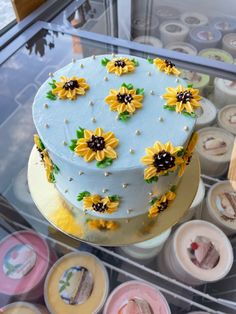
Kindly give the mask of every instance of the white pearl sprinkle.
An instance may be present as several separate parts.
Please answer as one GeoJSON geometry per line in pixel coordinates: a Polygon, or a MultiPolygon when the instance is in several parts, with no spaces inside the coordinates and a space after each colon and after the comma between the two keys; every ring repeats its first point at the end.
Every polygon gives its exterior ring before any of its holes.
{"type": "Polygon", "coordinates": [[[105,188],[103,189],[102,190],[103,194],[104,193],[108,192],[108,190],[109,189],[105,188]]]}
{"type": "Polygon", "coordinates": [[[119,120],[119,115],[117,115],[115,119],[118,120],[119,120]]]}
{"type": "Polygon", "coordinates": [[[96,123],[96,118],[94,117],[90,120],[94,123],[96,123]]]}
{"type": "Polygon", "coordinates": [[[94,55],[93,54],[92,59],[96,59],[96,56],[94,55]]]}
{"type": "Polygon", "coordinates": [[[147,76],[151,76],[151,72],[146,73],[149,75],[147,76]]]}
{"type": "Polygon", "coordinates": [[[135,150],[130,148],[129,151],[130,154],[134,154],[135,151],[133,151],[135,150]]]}
{"type": "Polygon", "coordinates": [[[189,127],[188,126],[184,126],[184,131],[189,131],[189,127]]]}
{"type": "Polygon", "coordinates": [[[49,124],[46,123],[45,126],[45,128],[49,128],[49,124]]]}
{"type": "Polygon", "coordinates": [[[67,189],[63,192],[68,193],[68,189],[67,189]]]}
{"type": "Polygon", "coordinates": [[[159,117],[158,119],[161,123],[162,121],[163,123],[164,119],[163,117],[159,117]]]}
{"type": "Polygon", "coordinates": [[[80,67],[80,68],[84,68],[84,66],[81,62],[80,67]]]}
{"type": "Polygon", "coordinates": [[[123,183],[122,186],[122,188],[127,188],[128,186],[128,184],[127,183],[123,183]]]}
{"type": "Polygon", "coordinates": [[[75,63],[76,61],[76,59],[72,58],[72,63],[75,63]]]}
{"type": "Polygon", "coordinates": [[[63,145],[66,146],[67,146],[67,142],[65,141],[63,141],[63,145]]]}
{"type": "Polygon", "coordinates": [[[84,172],[83,171],[79,171],[79,174],[80,176],[84,174],[84,172]]]}
{"type": "Polygon", "coordinates": [[[70,183],[72,180],[73,182],[73,178],[69,178],[70,183]]]}
{"type": "Polygon", "coordinates": [[[67,124],[69,123],[68,119],[64,119],[64,123],[67,124]]]}
{"type": "Polygon", "coordinates": [[[125,221],[126,223],[130,223],[128,222],[131,220],[127,219],[125,221]]]}
{"type": "Polygon", "coordinates": [[[49,72],[49,77],[53,77],[55,75],[51,72],[49,72]]]}
{"type": "Polygon", "coordinates": [[[180,80],[178,79],[180,78],[176,78],[175,82],[176,80],[177,84],[180,80]]]}
{"type": "Polygon", "coordinates": [[[110,175],[110,172],[104,172],[104,176],[106,177],[110,175]]]}
{"type": "Polygon", "coordinates": [[[47,109],[49,107],[48,104],[44,104],[44,108],[47,109]]]}
{"type": "Polygon", "coordinates": [[[152,89],[150,92],[150,95],[154,95],[154,91],[152,89]]]}
{"type": "Polygon", "coordinates": [[[160,95],[160,98],[163,99],[163,97],[164,96],[160,95]]]}
{"type": "Polygon", "coordinates": [[[141,133],[141,131],[140,130],[136,130],[135,133],[136,135],[140,135],[141,133]]]}
{"type": "Polygon", "coordinates": [[[151,196],[153,195],[153,192],[148,192],[148,195],[151,196]]]}
{"type": "Polygon", "coordinates": [[[108,81],[108,77],[105,76],[104,79],[104,81],[108,81]]]}
{"type": "Polygon", "coordinates": [[[130,214],[133,210],[134,209],[127,209],[127,214],[130,214]]]}
{"type": "Polygon", "coordinates": [[[89,101],[89,105],[92,106],[94,105],[93,101],[89,101]]]}

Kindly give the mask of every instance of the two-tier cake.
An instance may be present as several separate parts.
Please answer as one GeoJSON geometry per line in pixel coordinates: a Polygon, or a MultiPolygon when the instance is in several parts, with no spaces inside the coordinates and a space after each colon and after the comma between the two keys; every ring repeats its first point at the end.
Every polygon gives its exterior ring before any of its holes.
{"type": "Polygon", "coordinates": [[[132,217],[146,213],[151,217],[155,217],[175,200],[179,180],[190,161],[197,137],[193,132],[195,121],[195,109],[200,106],[198,92],[178,77],[180,72],[170,60],[146,59],[123,55],[100,55],[78,60],[73,60],[70,64],[50,75],[49,79],[42,85],[37,94],[33,106],[33,118],[38,133],[35,137],[35,142],[44,162],[48,180],[53,183],[65,199],[79,210],[86,211],[94,216],[114,219],[132,217]]]}

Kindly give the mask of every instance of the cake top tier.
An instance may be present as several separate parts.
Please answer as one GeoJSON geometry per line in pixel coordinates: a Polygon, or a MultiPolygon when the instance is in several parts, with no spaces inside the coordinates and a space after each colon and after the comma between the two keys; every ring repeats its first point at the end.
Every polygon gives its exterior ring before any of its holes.
{"type": "MultiPolygon", "coordinates": [[[[59,70],[41,86],[35,98],[33,106],[33,119],[39,135],[47,149],[63,159],[81,167],[81,169],[87,168],[99,170],[96,166],[96,159],[89,163],[68,148],[72,139],[76,139],[76,131],[80,127],[90,131],[100,127],[106,132],[112,131],[119,141],[119,145],[115,149],[117,153],[117,159],[106,169],[117,170],[144,167],[140,160],[145,154],[145,148],[150,147],[157,141],[164,143],[170,141],[175,146],[183,146],[192,132],[195,122],[195,118],[163,108],[167,101],[161,96],[166,93],[166,88],[172,87],[176,88],[180,85],[186,86],[185,82],[174,75],[167,75],[146,59],[135,57],[133,71],[119,75],[108,71],[106,63],[114,57],[110,55],[102,55],[78,60],[59,70]],[[56,100],[47,99],[47,93],[53,88],[48,84],[54,80],[59,83],[62,75],[70,79],[74,76],[85,79],[89,88],[81,81],[80,85],[85,87],[85,94],[78,96],[75,100],[65,99],[60,99],[58,93],[55,97],[51,95],[56,100]],[[123,83],[135,93],[144,96],[137,98],[136,106],[138,101],[142,103],[142,108],[136,108],[135,112],[125,122],[116,117],[127,119],[127,110],[119,116],[119,112],[110,110],[117,110],[119,105],[123,102],[129,103],[130,99],[123,97],[119,102],[119,96],[107,97],[115,94],[111,90],[119,91],[123,83]],[[106,103],[105,98],[110,104],[106,103]]],[[[68,86],[63,83],[64,89],[60,94],[62,98],[79,84],[72,80],[68,86]],[[70,84],[76,84],[71,89],[70,84]]],[[[128,58],[132,60],[132,56],[116,55],[115,58],[128,58]]],[[[136,100],[133,93],[132,98],[136,100]]],[[[131,106],[129,111],[133,110],[131,106]]]]}

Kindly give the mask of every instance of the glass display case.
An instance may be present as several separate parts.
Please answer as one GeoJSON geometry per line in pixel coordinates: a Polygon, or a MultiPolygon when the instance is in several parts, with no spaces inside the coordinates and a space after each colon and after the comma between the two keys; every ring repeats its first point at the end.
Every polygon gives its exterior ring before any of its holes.
{"type": "MultiPolygon", "coordinates": [[[[166,250],[164,244],[184,222],[195,219],[201,219],[214,223],[226,233],[236,257],[236,199],[235,192],[228,180],[235,181],[235,168],[236,102],[236,74],[235,55],[236,18],[233,1],[227,1],[227,6],[219,1],[214,1],[214,9],[211,1],[199,1],[197,9],[194,1],[98,1],[86,1],[70,1],[65,9],[51,17],[49,21],[40,21],[32,25],[2,50],[0,58],[1,64],[0,143],[0,257],[0,307],[13,302],[24,301],[43,306],[50,304],[50,294],[47,289],[51,279],[47,279],[43,295],[43,286],[47,272],[52,274],[56,260],[73,252],[87,252],[98,258],[106,268],[109,279],[99,283],[102,290],[109,290],[109,295],[119,284],[132,280],[144,281],[153,285],[164,295],[170,307],[171,313],[185,314],[194,311],[202,311],[208,313],[236,313],[236,267],[235,260],[229,273],[216,282],[195,285],[176,278],[175,274],[162,267],[165,262],[164,257],[166,250]],[[32,118],[32,104],[36,92],[49,75],[75,59],[81,59],[92,55],[114,53],[129,54],[145,58],[158,56],[172,59],[181,70],[181,76],[201,92],[203,97],[202,110],[198,112],[196,127],[201,137],[197,148],[202,170],[198,193],[192,205],[183,219],[171,230],[167,230],[162,239],[146,245],[122,247],[104,247],[82,242],[57,230],[39,212],[30,195],[27,182],[27,167],[29,156],[33,146],[33,136],[35,129],[32,118]],[[29,256],[29,263],[18,270],[21,254],[29,256]],[[36,266],[35,250],[41,259],[41,266],[46,273],[40,273],[36,266]],[[220,220],[212,206],[214,200],[221,218],[220,220]],[[29,272],[34,277],[27,281],[29,272]],[[201,35],[195,33],[198,28],[201,35]],[[14,285],[10,284],[10,279],[14,281],[14,285]],[[209,44],[210,39],[215,45],[209,44]]],[[[47,313],[39,306],[34,313],[47,313]]],[[[57,289],[51,282],[52,289],[57,289]]],[[[102,307],[102,301],[98,308],[102,307]]]]}

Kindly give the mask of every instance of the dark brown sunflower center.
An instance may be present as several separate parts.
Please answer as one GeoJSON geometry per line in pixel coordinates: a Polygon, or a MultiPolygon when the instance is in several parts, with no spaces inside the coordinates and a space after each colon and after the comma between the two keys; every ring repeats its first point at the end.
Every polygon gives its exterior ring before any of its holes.
{"type": "Polygon", "coordinates": [[[96,210],[94,211],[102,213],[105,212],[107,209],[107,205],[102,203],[103,202],[99,202],[95,204],[94,202],[92,205],[93,210],[96,210]]]}
{"type": "Polygon", "coordinates": [[[168,200],[167,200],[163,202],[162,202],[157,206],[159,211],[164,211],[168,206],[168,200]]]}
{"type": "Polygon", "coordinates": [[[126,66],[126,64],[124,60],[116,60],[114,63],[115,66],[118,67],[122,67],[122,68],[126,66]]]}
{"type": "Polygon", "coordinates": [[[170,66],[171,68],[175,66],[175,64],[170,61],[171,60],[165,59],[165,62],[166,66],[170,66]]]}
{"type": "Polygon", "coordinates": [[[190,101],[193,97],[192,93],[190,91],[186,90],[183,92],[178,92],[176,97],[178,101],[184,103],[184,104],[190,101]]]}
{"type": "Polygon", "coordinates": [[[117,95],[117,99],[119,103],[123,103],[127,104],[132,102],[133,98],[131,94],[122,94],[118,93],[117,95]]]}
{"type": "Polygon", "coordinates": [[[189,164],[191,160],[192,156],[193,155],[188,156],[186,163],[186,165],[190,165],[189,164]]]}
{"type": "Polygon", "coordinates": [[[156,168],[158,172],[160,171],[167,170],[175,166],[175,157],[168,152],[164,150],[163,150],[157,154],[154,155],[154,160],[153,164],[156,168]]]}
{"type": "Polygon", "coordinates": [[[71,80],[67,82],[66,82],[63,87],[65,90],[70,90],[68,89],[72,90],[79,87],[78,81],[76,80],[71,80]]]}
{"type": "Polygon", "coordinates": [[[92,135],[91,139],[88,141],[87,142],[88,147],[92,150],[96,152],[97,151],[103,150],[105,147],[105,142],[104,138],[100,136],[92,135]]]}

